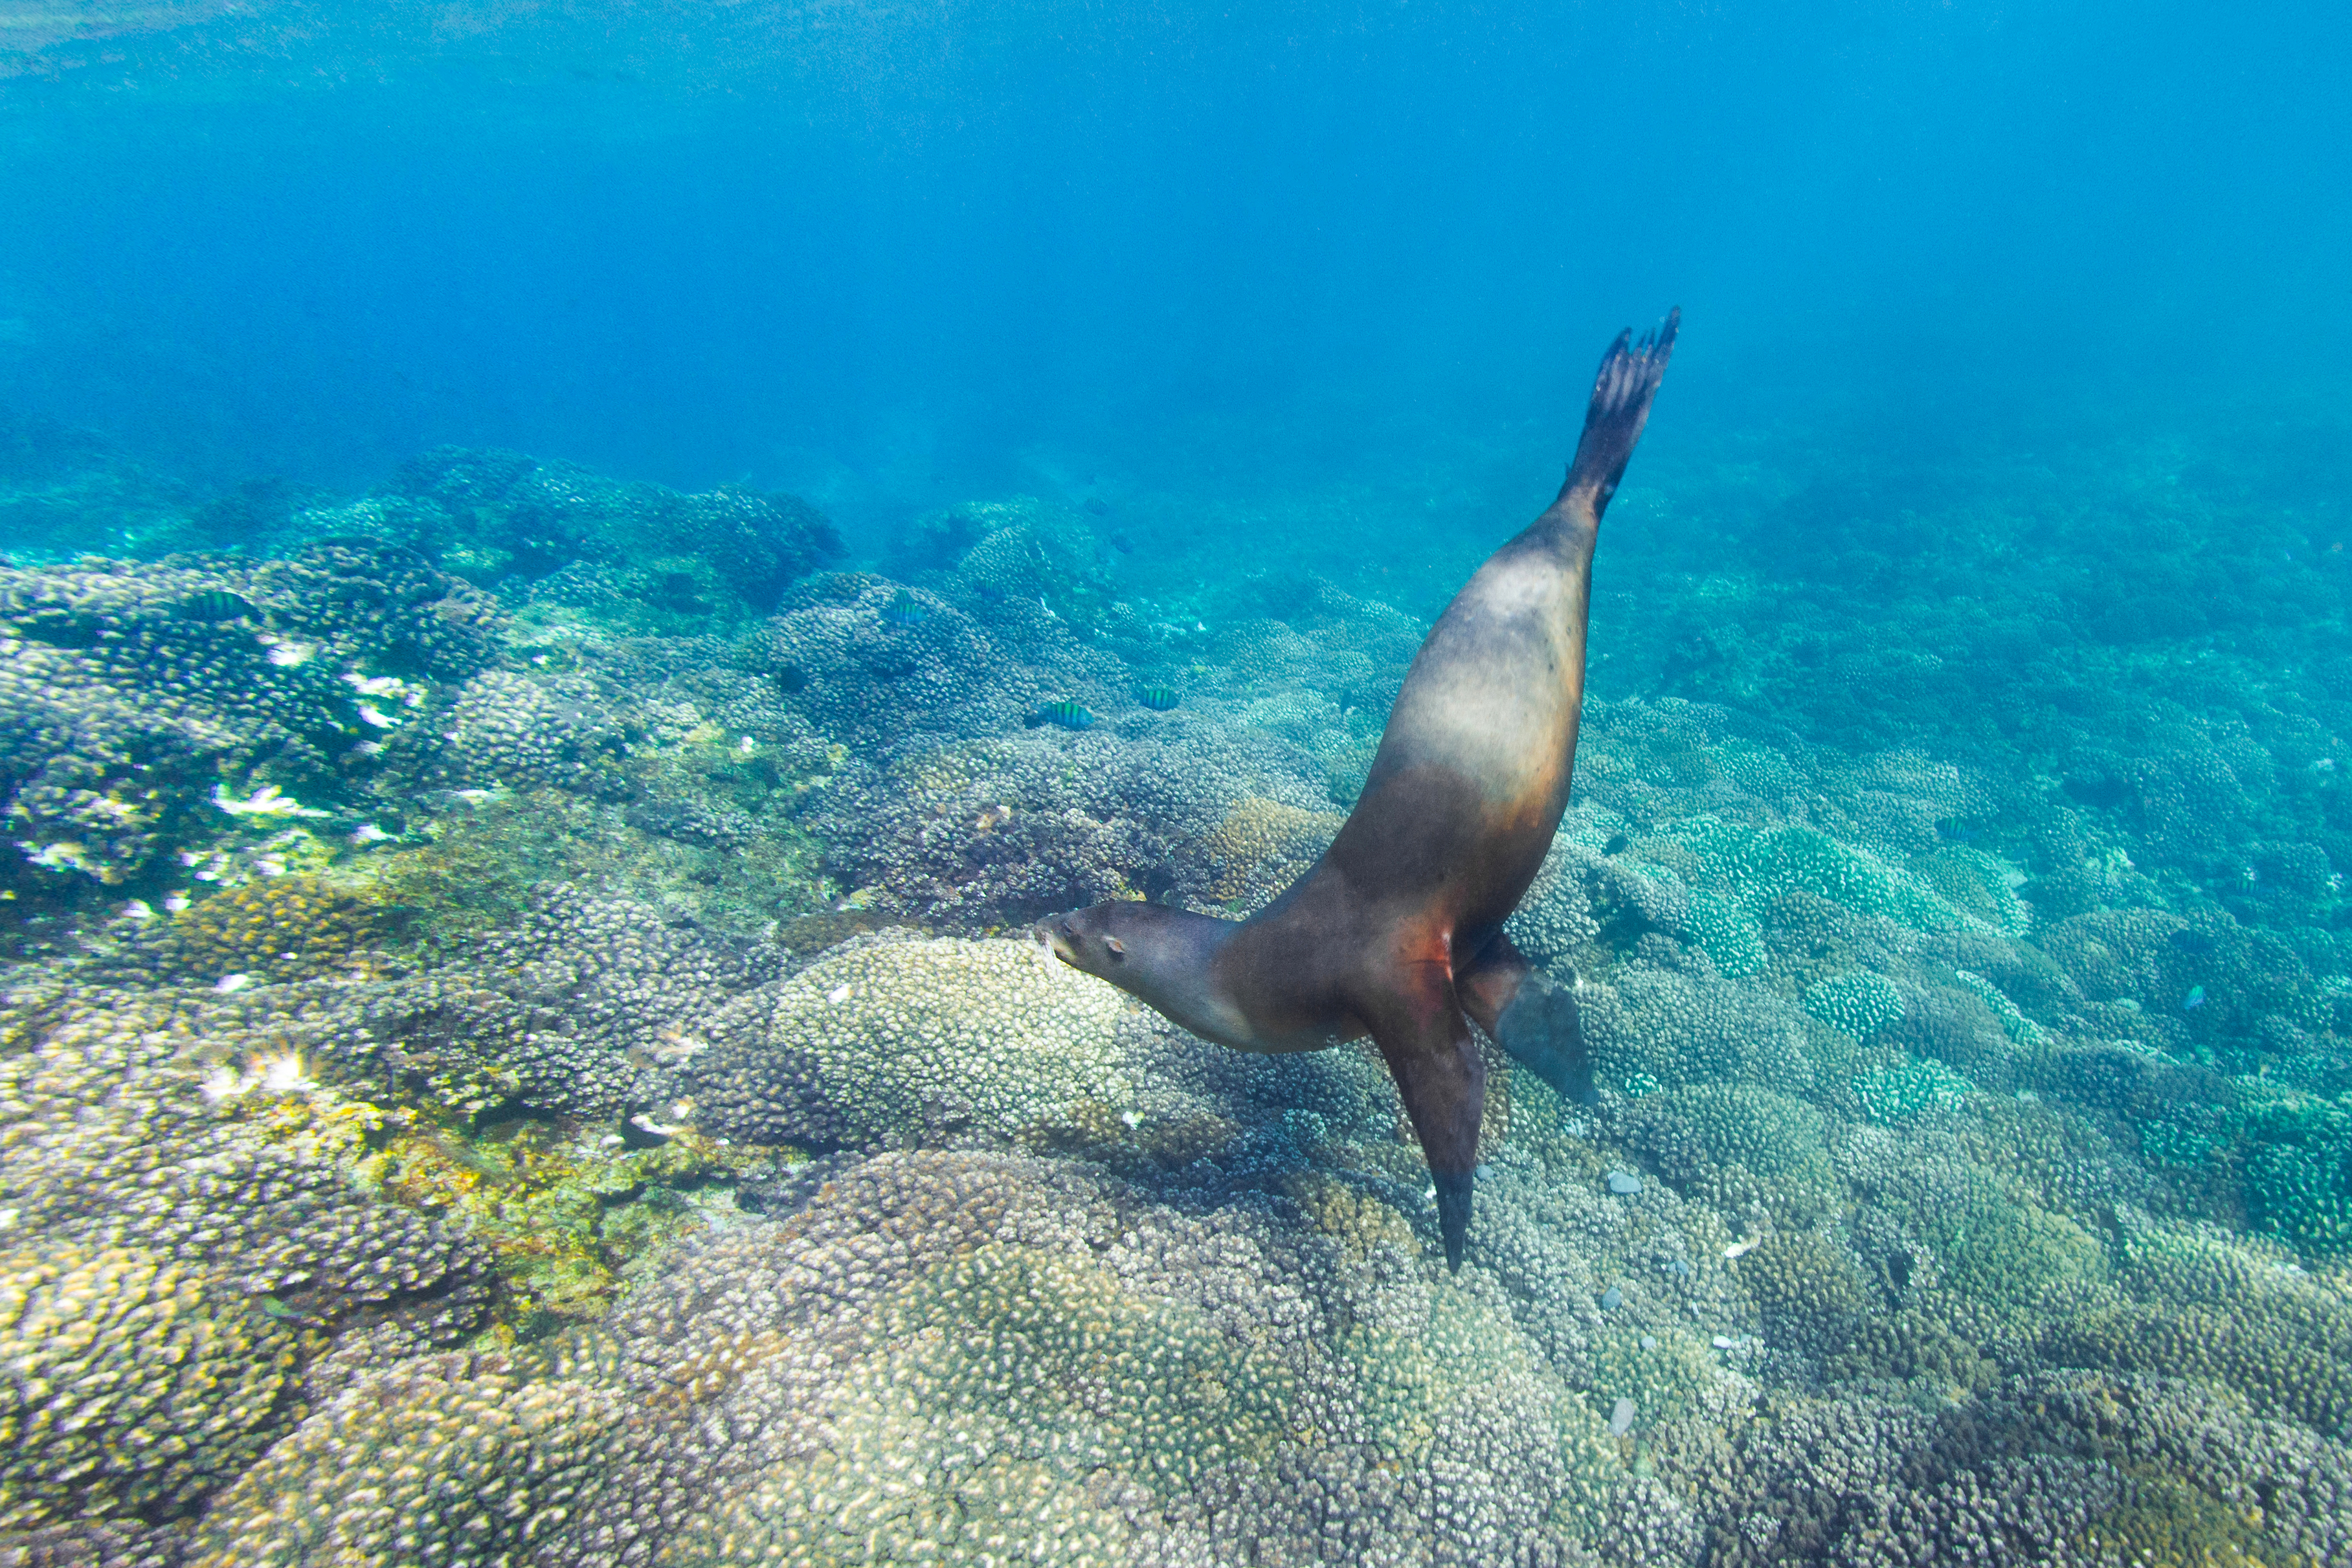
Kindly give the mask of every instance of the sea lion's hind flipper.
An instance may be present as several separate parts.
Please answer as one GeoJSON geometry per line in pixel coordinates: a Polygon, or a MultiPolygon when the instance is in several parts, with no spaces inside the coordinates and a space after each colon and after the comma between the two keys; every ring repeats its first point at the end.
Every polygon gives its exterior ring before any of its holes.
{"type": "Polygon", "coordinates": [[[1590,1104],[1597,1099],[1590,1060],[1582,1037],[1573,974],[1565,985],[1535,970],[1507,937],[1498,934],[1455,979],[1465,1011],[1503,1050],[1572,1103],[1590,1104]]]}
{"type": "Polygon", "coordinates": [[[1581,1032],[1580,1010],[1572,981],[1563,985],[1540,973],[1532,973],[1522,985],[1490,1033],[1507,1053],[1535,1074],[1572,1104],[1592,1104],[1599,1100],[1591,1064],[1581,1032]]]}
{"type": "Polygon", "coordinates": [[[1679,308],[1671,311],[1657,329],[1634,344],[1630,331],[1620,334],[1600,366],[1578,449],[1561,494],[1563,500],[1580,489],[1591,492],[1595,517],[1606,508],[1637,444],[1675,345],[1679,321],[1679,308]]]}
{"type": "Polygon", "coordinates": [[[1459,1269],[1470,1214],[1485,1087],[1485,1062],[1474,1040],[1452,984],[1441,964],[1412,965],[1394,992],[1365,1009],[1365,1021],[1397,1084],[1406,1111],[1423,1149],[1435,1189],[1441,1233],[1450,1269],[1459,1269]]]}

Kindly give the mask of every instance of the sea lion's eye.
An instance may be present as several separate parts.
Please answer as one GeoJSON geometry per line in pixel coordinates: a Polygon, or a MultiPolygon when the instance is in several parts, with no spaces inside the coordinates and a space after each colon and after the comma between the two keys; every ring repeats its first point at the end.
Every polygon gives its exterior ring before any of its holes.
{"type": "Polygon", "coordinates": [[[1106,945],[1115,957],[1123,957],[1126,951],[1123,943],[1115,937],[1106,937],[1105,942],[1106,945]]]}

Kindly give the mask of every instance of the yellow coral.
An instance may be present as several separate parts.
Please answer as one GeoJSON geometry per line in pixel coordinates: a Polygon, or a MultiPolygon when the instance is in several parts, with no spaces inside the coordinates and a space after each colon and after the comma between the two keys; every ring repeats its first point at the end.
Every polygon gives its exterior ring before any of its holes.
{"type": "Polygon", "coordinates": [[[277,979],[298,979],[364,968],[368,952],[390,935],[397,913],[371,890],[342,886],[315,875],[297,874],[260,879],[213,894],[174,918],[164,934],[183,962],[205,977],[248,973],[277,979]]]}
{"type": "Polygon", "coordinates": [[[1381,1247],[1394,1247],[1409,1257],[1418,1257],[1422,1247],[1410,1225],[1396,1210],[1374,1195],[1317,1172],[1296,1177],[1286,1187],[1316,1228],[1338,1240],[1349,1258],[1360,1260],[1381,1247]]]}
{"type": "Polygon", "coordinates": [[[18,1530],[59,1519],[143,1512],[159,1518],[187,1510],[219,1481],[257,1458],[289,1416],[280,1406],[294,1379],[299,1345],[297,1333],[240,1300],[220,1299],[196,1273],[141,1248],[49,1242],[0,1258],[0,1361],[11,1374],[0,1393],[0,1529],[18,1530]]]}
{"type": "Polygon", "coordinates": [[[2128,1473],[2122,1500],[2095,1520],[2074,1543],[2087,1561],[2128,1563],[2137,1568],[2300,1568],[2306,1559],[2264,1536],[2260,1509],[2220,1501],[2181,1479],[2150,1468],[2137,1468],[2128,1473]]]}
{"type": "Polygon", "coordinates": [[[413,1208],[461,1217],[469,1234],[490,1247],[509,1284],[516,1317],[525,1330],[599,1315],[621,1288],[623,1268],[664,1248],[702,1224],[703,1212],[678,1189],[714,1173],[755,1173],[770,1166],[773,1151],[727,1145],[683,1131],[654,1149],[630,1149],[537,1122],[510,1123],[495,1137],[470,1138],[425,1121],[405,1120],[382,1144],[354,1161],[354,1172],[368,1188],[413,1208]]]}
{"type": "Polygon", "coordinates": [[[1269,896],[1307,870],[1336,835],[1346,819],[1343,814],[1310,811],[1263,797],[1250,796],[1239,801],[1203,839],[1203,850],[1223,868],[1211,888],[1215,897],[1228,900],[1269,896]]]}
{"type": "Polygon", "coordinates": [[[493,1353],[419,1358],[367,1379],[319,1412],[232,1486],[211,1510],[192,1542],[192,1568],[284,1568],[331,1563],[349,1568],[393,1568],[416,1563],[512,1563],[571,1516],[603,1481],[605,1438],[622,1421],[625,1404],[616,1390],[584,1382],[532,1380],[514,1357],[493,1353]]]}

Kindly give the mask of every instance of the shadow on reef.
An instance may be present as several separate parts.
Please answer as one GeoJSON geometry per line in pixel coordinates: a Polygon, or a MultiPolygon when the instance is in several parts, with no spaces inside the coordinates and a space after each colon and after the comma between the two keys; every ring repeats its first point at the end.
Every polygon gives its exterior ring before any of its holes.
{"type": "MultiPolygon", "coordinates": [[[[1579,998],[1601,1093],[1577,1107],[1496,1057],[1466,1267],[1444,1270],[1426,1170],[1384,1068],[1362,1048],[1262,1058],[1213,1048],[1044,955],[1020,931],[1039,913],[1121,895],[1247,912],[1311,864],[1343,819],[1422,627],[1325,583],[1218,589],[1220,610],[1118,593],[1069,519],[1030,501],[950,509],[897,579],[823,567],[822,535],[772,499],[671,497],[514,457],[438,453],[352,507],[257,490],[236,528],[289,531],[264,552],[1,569],[0,764],[16,846],[0,886],[14,959],[0,998],[0,1561],[118,1564],[1138,1563],[2352,1563],[2352,1073],[2330,887],[2257,810],[2197,819],[2283,895],[2205,890],[2149,837],[2148,798],[1909,730],[1827,739],[1796,710],[1652,696],[1589,702],[1575,802],[1511,935],[1579,998]],[[670,604],[636,571],[681,541],[761,593],[723,605],[691,573],[670,604]]],[[[1771,616],[1726,616],[1694,579],[1653,609],[1738,630],[1675,679],[1739,668],[1771,616]]]]}

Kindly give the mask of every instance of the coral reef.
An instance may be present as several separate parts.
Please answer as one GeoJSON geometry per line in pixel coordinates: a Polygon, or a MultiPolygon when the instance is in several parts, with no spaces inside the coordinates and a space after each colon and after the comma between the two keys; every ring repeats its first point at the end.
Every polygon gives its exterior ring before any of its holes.
{"type": "Polygon", "coordinates": [[[602,1446],[623,1424],[618,1391],[580,1380],[533,1375],[532,1357],[489,1352],[417,1356],[348,1387],[222,1495],[196,1531],[185,1561],[189,1568],[235,1568],[238,1565],[362,1564],[516,1561],[597,1494],[609,1462],[602,1446]]]}
{"type": "MultiPolygon", "coordinates": [[[[250,552],[0,568],[0,763],[16,848],[1,878],[14,954],[0,1018],[0,1330],[11,1367],[0,1562],[77,1563],[2352,1563],[2352,950],[2335,871],[2352,827],[2330,752],[2352,719],[2342,658],[2300,639],[2183,656],[2149,605],[1904,596],[1888,631],[1717,576],[1628,565],[1658,602],[1595,671],[1569,817],[1509,931],[1578,1002],[1599,1092],[1573,1105],[1492,1050],[1468,1263],[1444,1269],[1425,1162],[1370,1047],[1262,1058],[1214,1048],[1007,935],[1064,907],[1131,896],[1240,915],[1276,897],[1338,831],[1423,628],[1390,607],[1285,571],[1150,595],[1108,512],[1037,498],[944,507],[917,522],[887,576],[823,567],[831,536],[788,497],[670,494],[508,454],[439,451],[359,503],[260,486],[164,531],[242,531],[250,552]],[[2067,616],[2108,627],[2097,677],[2067,616]]],[[[1798,545],[1797,569],[1849,574],[1885,541],[1854,522],[1798,545]]]]}
{"type": "Polygon", "coordinates": [[[16,1402],[7,1424],[18,1446],[4,1490],[10,1527],[79,1518],[166,1519],[193,1513],[299,1417],[305,1380],[322,1385],[352,1359],[450,1343],[481,1325],[488,1301],[484,1249],[412,1211],[370,1200],[348,1183],[335,1154],[361,1132],[350,1118],[294,1117],[311,1135],[285,1137],[282,1108],[305,1101],[311,1088],[299,1057],[264,1030],[243,1030],[159,994],[151,999],[117,994],[48,998],[51,1023],[36,1047],[0,1058],[0,1114],[7,1123],[0,1180],[12,1240],[5,1291],[16,1402]]]}
{"type": "Polygon", "coordinates": [[[380,736],[410,721],[405,700],[431,683],[464,680],[492,660],[503,617],[495,603],[399,549],[319,541],[289,559],[254,563],[232,558],[174,557],[152,564],[87,558],[71,567],[0,571],[0,777],[18,852],[0,870],[13,894],[31,894],[81,877],[109,887],[142,888],[226,814],[257,821],[330,815],[302,797],[331,802],[360,789],[379,766],[380,736]]]}
{"type": "Polygon", "coordinates": [[[1223,911],[1264,901],[1318,853],[1338,824],[1318,780],[1295,752],[1189,721],[1141,738],[1038,731],[906,755],[887,771],[853,767],[836,778],[812,826],[835,846],[830,860],[841,880],[860,890],[870,907],[950,929],[986,931],[1115,897],[1139,895],[1223,911]]]}
{"type": "Polygon", "coordinates": [[[789,583],[842,549],[829,522],[798,498],[730,488],[689,496],[652,485],[618,483],[572,464],[543,462],[512,452],[441,447],[412,460],[376,496],[347,507],[297,515],[298,529],[388,539],[432,558],[445,569],[486,584],[531,584],[537,601],[593,608],[625,624],[648,610],[688,620],[764,614],[789,583]]]}

